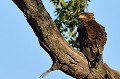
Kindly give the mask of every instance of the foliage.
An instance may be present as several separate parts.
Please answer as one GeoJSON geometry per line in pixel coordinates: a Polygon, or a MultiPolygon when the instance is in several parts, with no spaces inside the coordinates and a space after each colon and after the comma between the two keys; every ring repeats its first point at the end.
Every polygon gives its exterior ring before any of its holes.
{"type": "Polygon", "coordinates": [[[68,42],[70,45],[76,48],[77,48],[76,40],[77,36],[76,27],[77,27],[79,22],[80,22],[79,16],[81,12],[84,12],[84,10],[87,5],[87,1],[91,1],[89,0],[51,0],[49,1],[53,2],[55,8],[55,12],[57,17],[54,21],[56,24],[56,25],[60,32],[68,42]]]}

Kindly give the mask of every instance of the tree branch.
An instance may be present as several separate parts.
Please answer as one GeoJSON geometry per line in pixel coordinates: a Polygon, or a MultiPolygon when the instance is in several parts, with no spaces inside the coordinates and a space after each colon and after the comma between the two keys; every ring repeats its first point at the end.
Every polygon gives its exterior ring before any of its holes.
{"type": "MultiPolygon", "coordinates": [[[[12,0],[24,14],[24,15],[26,18],[31,27],[38,38],[40,45],[50,56],[53,61],[53,64],[51,68],[43,75],[41,76],[44,76],[51,71],[58,70],[60,70],[73,77],[78,78],[76,79],[85,78],[91,79],[97,78],[106,79],[105,76],[112,78],[119,79],[111,75],[108,70],[112,71],[110,68],[102,63],[98,67],[97,69],[93,69],[91,73],[91,70],[89,68],[88,63],[85,57],[82,53],[75,50],[66,42],[59,32],[56,26],[47,12],[43,5],[41,0],[12,0]],[[100,76],[99,74],[100,72],[100,76]]],[[[111,73],[113,74],[115,72],[111,73]]],[[[119,77],[120,79],[120,74],[119,77]]],[[[110,78],[106,78],[108,79],[110,78]]]]}

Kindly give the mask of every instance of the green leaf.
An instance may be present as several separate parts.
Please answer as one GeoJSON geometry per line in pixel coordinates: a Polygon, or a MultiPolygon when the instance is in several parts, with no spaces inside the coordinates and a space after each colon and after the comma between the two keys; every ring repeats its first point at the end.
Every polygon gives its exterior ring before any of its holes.
{"type": "Polygon", "coordinates": [[[76,48],[78,48],[78,46],[76,44],[76,40],[77,36],[76,29],[80,21],[80,20],[79,16],[81,12],[84,12],[85,6],[87,2],[90,2],[90,0],[68,0],[70,1],[66,0],[50,0],[50,2],[52,2],[55,8],[55,16],[57,16],[57,18],[53,21],[57,24],[56,25],[60,32],[68,42],[70,45],[76,48]]]}

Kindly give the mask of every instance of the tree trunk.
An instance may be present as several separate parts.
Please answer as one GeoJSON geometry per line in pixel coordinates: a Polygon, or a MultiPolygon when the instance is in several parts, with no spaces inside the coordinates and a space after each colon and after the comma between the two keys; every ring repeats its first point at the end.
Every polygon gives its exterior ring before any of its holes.
{"type": "Polygon", "coordinates": [[[94,69],[89,69],[88,62],[84,55],[80,52],[75,50],[65,41],[63,37],[59,32],[56,26],[47,12],[42,3],[42,0],[12,0],[24,14],[28,22],[32,28],[34,32],[38,38],[40,45],[50,56],[53,61],[53,64],[51,68],[42,75],[43,78],[47,73],[51,72],[49,71],[60,70],[69,75],[77,79],[85,78],[86,79],[120,79],[120,73],[108,67],[106,64],[102,63],[99,64],[98,68],[94,69]]]}

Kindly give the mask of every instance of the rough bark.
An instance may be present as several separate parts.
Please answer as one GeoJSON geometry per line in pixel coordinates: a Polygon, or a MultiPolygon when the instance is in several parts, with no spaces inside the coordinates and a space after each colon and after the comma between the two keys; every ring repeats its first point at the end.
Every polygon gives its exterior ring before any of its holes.
{"type": "Polygon", "coordinates": [[[53,61],[53,65],[52,66],[46,73],[41,76],[43,76],[50,72],[50,71],[59,70],[60,70],[69,75],[77,79],[85,78],[86,79],[120,79],[120,73],[108,67],[106,64],[102,63],[99,64],[98,68],[94,69],[89,69],[88,62],[84,55],[80,52],[73,49],[64,39],[59,32],[56,26],[47,12],[42,3],[42,0],[12,0],[24,14],[24,15],[26,18],[31,27],[38,38],[40,45],[50,56],[53,61]]]}

